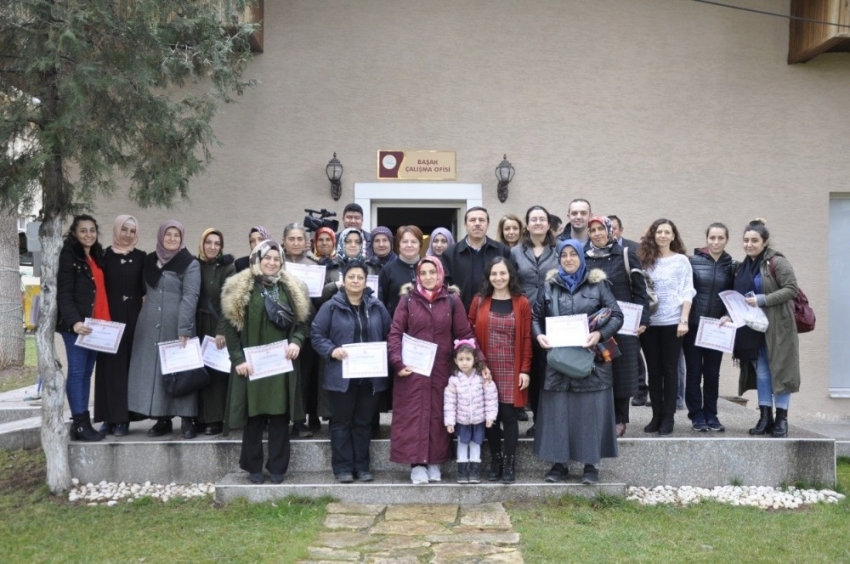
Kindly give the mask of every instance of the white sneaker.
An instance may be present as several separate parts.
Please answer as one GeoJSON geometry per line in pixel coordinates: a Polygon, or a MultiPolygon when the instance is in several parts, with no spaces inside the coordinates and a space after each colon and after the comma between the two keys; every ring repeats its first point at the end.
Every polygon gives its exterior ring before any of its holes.
{"type": "Polygon", "coordinates": [[[441,473],[440,466],[435,464],[429,464],[427,467],[427,476],[429,482],[441,482],[441,473]]]}
{"type": "Polygon", "coordinates": [[[411,481],[414,485],[421,484],[427,484],[429,480],[428,471],[422,466],[414,466],[411,471],[411,481]]]}

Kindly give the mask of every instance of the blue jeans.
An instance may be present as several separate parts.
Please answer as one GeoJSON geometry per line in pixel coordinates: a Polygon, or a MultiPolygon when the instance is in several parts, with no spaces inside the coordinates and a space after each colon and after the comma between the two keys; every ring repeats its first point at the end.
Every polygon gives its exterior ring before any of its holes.
{"type": "Polygon", "coordinates": [[[752,361],[756,371],[758,401],[760,406],[772,407],[774,404],[777,409],[783,409],[788,410],[790,403],[791,393],[777,394],[773,395],[772,378],[768,361],[766,345],[762,345],[759,350],[758,360],[752,361]]]}
{"type": "Polygon", "coordinates": [[[66,392],[72,415],[79,415],[88,411],[91,383],[91,378],[98,352],[75,345],[77,334],[61,332],[64,341],[68,362],[66,381],[66,392]]]}

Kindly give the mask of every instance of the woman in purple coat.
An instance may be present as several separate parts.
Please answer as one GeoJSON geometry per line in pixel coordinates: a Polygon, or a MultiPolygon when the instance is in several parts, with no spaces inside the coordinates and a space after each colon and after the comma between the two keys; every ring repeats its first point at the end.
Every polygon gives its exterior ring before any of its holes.
{"type": "Polygon", "coordinates": [[[443,396],[451,372],[453,343],[454,339],[468,339],[474,337],[457,289],[445,287],[443,266],[438,258],[425,256],[417,265],[415,283],[402,287],[402,296],[396,309],[388,340],[390,361],[394,372],[393,405],[390,461],[411,464],[411,481],[415,484],[441,481],[440,464],[450,459],[452,436],[445,430],[443,416],[443,396]],[[431,376],[416,373],[404,364],[402,357],[402,340],[404,334],[438,345],[431,376]]]}

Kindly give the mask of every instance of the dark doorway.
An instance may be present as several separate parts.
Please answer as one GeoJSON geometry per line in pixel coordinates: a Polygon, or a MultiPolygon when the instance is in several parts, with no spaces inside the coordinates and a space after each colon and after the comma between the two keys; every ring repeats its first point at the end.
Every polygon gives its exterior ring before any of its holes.
{"type": "Polygon", "coordinates": [[[457,239],[458,208],[422,207],[377,207],[377,222],[373,222],[374,226],[386,226],[395,234],[398,227],[405,225],[415,225],[421,229],[426,238],[425,247],[428,243],[427,238],[436,227],[448,228],[457,239]]]}

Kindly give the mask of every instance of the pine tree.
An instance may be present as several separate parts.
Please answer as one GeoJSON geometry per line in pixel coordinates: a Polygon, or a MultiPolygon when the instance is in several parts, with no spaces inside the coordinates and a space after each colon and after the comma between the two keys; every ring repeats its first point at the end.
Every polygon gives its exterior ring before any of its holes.
{"type": "Polygon", "coordinates": [[[204,170],[217,139],[210,124],[220,104],[230,102],[253,83],[242,77],[252,56],[248,39],[258,26],[237,21],[250,5],[250,0],[4,0],[0,9],[0,206],[17,206],[41,188],[42,305],[37,333],[38,368],[43,380],[42,444],[47,458],[47,481],[50,491],[58,494],[71,486],[67,446],[67,430],[62,417],[64,402],[64,379],[54,351],[54,330],[57,316],[56,279],[64,219],[87,208],[97,196],[111,194],[122,182],[130,184],[129,198],[141,206],[169,206],[188,195],[189,181],[204,170]]]}

